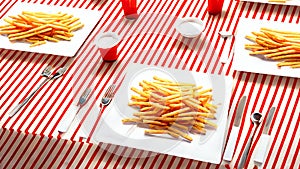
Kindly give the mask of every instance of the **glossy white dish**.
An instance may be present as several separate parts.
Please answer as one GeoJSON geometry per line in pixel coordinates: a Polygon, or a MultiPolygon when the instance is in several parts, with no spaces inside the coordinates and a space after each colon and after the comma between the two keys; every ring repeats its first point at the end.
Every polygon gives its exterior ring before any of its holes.
{"type": "Polygon", "coordinates": [[[23,2],[18,2],[12,6],[10,10],[6,13],[0,21],[0,25],[3,25],[7,23],[2,19],[10,16],[14,16],[22,13],[22,11],[36,11],[52,13],[61,12],[65,13],[72,14],[76,17],[80,18],[81,23],[85,26],[81,29],[73,32],[74,36],[72,37],[71,41],[61,41],[56,43],[47,41],[47,43],[39,46],[30,47],[28,43],[18,42],[13,43],[4,35],[0,35],[0,48],[15,50],[47,54],[51,54],[55,55],[73,57],[77,52],[83,44],[97,23],[100,19],[103,14],[99,11],[95,11],[84,9],[75,8],[49,5],[39,4],[34,4],[23,2]]]}
{"type": "Polygon", "coordinates": [[[150,151],[203,161],[214,163],[218,164],[221,160],[222,153],[225,134],[228,108],[232,87],[232,78],[220,75],[211,75],[195,72],[171,69],[167,69],[158,67],[135,64],[127,66],[129,67],[124,80],[114,98],[113,102],[103,114],[93,137],[96,142],[102,142],[150,151]],[[194,83],[197,85],[203,85],[203,88],[213,87],[213,93],[214,103],[219,106],[216,114],[217,120],[211,120],[219,125],[217,129],[208,128],[206,135],[195,134],[190,134],[194,141],[189,142],[179,139],[175,139],[166,135],[150,136],[144,134],[144,128],[141,128],[134,125],[123,125],[121,119],[126,118],[133,117],[133,113],[138,110],[128,106],[129,99],[132,92],[129,87],[133,86],[138,87],[138,82],[142,80],[151,80],[154,75],[181,82],[194,83]]]}

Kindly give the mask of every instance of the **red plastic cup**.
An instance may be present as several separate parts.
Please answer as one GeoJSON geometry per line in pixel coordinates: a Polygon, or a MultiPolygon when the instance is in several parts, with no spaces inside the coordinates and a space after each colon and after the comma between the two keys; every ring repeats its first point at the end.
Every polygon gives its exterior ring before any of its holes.
{"type": "Polygon", "coordinates": [[[123,7],[124,14],[127,19],[137,19],[138,17],[137,9],[137,5],[136,0],[121,0],[122,4],[122,9],[123,7]]]}
{"type": "Polygon", "coordinates": [[[215,15],[220,13],[222,12],[222,8],[223,6],[224,0],[208,0],[208,10],[209,14],[215,15]]]}
{"type": "Polygon", "coordinates": [[[99,34],[95,40],[95,43],[99,50],[103,60],[106,61],[110,62],[114,61],[118,59],[117,49],[119,45],[120,39],[119,35],[113,32],[107,32],[99,34]]]}

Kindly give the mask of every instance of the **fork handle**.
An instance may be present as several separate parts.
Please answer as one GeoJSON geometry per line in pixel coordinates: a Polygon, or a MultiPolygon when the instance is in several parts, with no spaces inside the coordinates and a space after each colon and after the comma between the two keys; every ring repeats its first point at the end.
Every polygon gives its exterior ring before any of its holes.
{"type": "Polygon", "coordinates": [[[248,157],[249,151],[252,143],[253,137],[252,135],[248,140],[246,146],[246,147],[243,153],[242,157],[238,166],[238,169],[243,169],[246,161],[248,157]]]}
{"type": "Polygon", "coordinates": [[[75,105],[71,105],[67,112],[65,113],[58,126],[58,131],[61,132],[67,132],[67,130],[68,130],[76,115],[80,108],[80,107],[75,105]]]}
{"type": "Polygon", "coordinates": [[[20,111],[21,108],[29,101],[42,86],[47,83],[49,79],[45,79],[41,84],[40,82],[40,85],[27,97],[12,110],[9,114],[10,117],[14,116],[18,111],[20,111]]]}

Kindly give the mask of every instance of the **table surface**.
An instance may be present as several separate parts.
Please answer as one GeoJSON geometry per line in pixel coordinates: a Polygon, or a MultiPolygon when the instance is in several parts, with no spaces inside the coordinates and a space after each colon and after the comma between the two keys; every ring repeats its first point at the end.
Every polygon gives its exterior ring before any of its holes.
{"type": "MultiPolygon", "coordinates": [[[[208,15],[207,10],[207,1],[195,1],[173,0],[161,1],[157,0],[145,1],[138,1],[139,18],[135,21],[126,20],[123,16],[122,7],[120,1],[86,0],[37,0],[33,1],[29,0],[23,2],[54,5],[102,11],[104,15],[74,58],[0,49],[0,75],[1,79],[0,124],[0,168],[208,168],[236,168],[246,145],[246,141],[250,136],[253,125],[249,121],[251,112],[258,111],[266,115],[273,105],[276,109],[270,129],[271,136],[270,149],[264,163],[258,168],[300,168],[300,130],[299,126],[300,116],[300,79],[234,71],[231,61],[224,64],[220,62],[220,57],[229,56],[234,44],[234,38],[225,39],[219,36],[218,31],[226,30],[234,34],[240,18],[248,18],[290,23],[299,23],[300,7],[227,0],[224,4],[223,11],[220,15],[208,15]],[[98,103],[108,84],[114,83],[120,84],[126,71],[126,66],[132,62],[142,64],[215,74],[224,74],[233,77],[234,83],[228,113],[228,128],[226,141],[231,130],[238,102],[243,95],[247,96],[245,111],[242,120],[235,153],[233,159],[230,163],[223,161],[218,165],[182,158],[102,143],[98,144],[93,143],[93,134],[102,114],[94,114],[93,105],[82,115],[77,125],[72,127],[72,131],[64,135],[58,134],[57,127],[64,114],[86,86],[93,86],[94,105],[98,103]],[[6,114],[14,105],[26,97],[43,78],[39,74],[48,64],[57,67],[68,66],[68,70],[63,77],[44,86],[17,115],[11,118],[6,114]],[[92,41],[100,32],[113,31],[121,35],[122,39],[119,48],[119,57],[118,61],[111,63],[102,62],[99,52],[92,41]],[[206,27],[201,36],[195,39],[183,39],[173,26],[177,17],[198,17],[206,23],[206,27]],[[87,135],[87,139],[82,138],[83,133],[87,135]],[[176,57],[168,57],[171,52],[176,57]],[[95,118],[90,118],[92,113],[95,118]]],[[[263,130],[260,126],[254,139],[246,165],[249,169],[254,167],[253,158],[263,130]]],[[[17,1],[5,0],[0,2],[0,19],[17,1]]]]}

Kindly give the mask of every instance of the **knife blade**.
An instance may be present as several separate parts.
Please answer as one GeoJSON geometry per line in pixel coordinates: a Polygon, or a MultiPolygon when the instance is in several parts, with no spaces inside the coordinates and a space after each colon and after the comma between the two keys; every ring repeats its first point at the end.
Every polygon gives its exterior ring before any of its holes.
{"type": "Polygon", "coordinates": [[[88,99],[89,99],[91,91],[92,91],[91,88],[87,88],[81,95],[77,104],[75,105],[72,104],[66,113],[63,117],[58,126],[58,131],[64,133],[62,132],[67,132],[67,131],[75,118],[75,117],[81,108],[86,104],[88,99]]]}
{"type": "Polygon", "coordinates": [[[242,115],[242,114],[244,111],[244,109],[246,101],[246,96],[243,96],[240,101],[237,109],[237,113],[234,120],[234,126],[238,127],[240,124],[241,119],[242,115]]]}
{"type": "Polygon", "coordinates": [[[272,107],[270,110],[266,120],[266,122],[263,129],[263,133],[260,138],[259,143],[254,159],[254,161],[259,163],[263,163],[266,155],[267,153],[268,148],[271,137],[269,133],[270,124],[271,124],[275,110],[275,107],[272,107]]]}
{"type": "Polygon", "coordinates": [[[223,159],[227,161],[231,161],[232,159],[235,147],[237,138],[238,136],[240,123],[242,115],[244,111],[246,101],[247,97],[245,96],[243,96],[240,100],[238,104],[237,112],[235,117],[234,120],[234,124],[231,131],[227,144],[226,150],[225,150],[223,159]]]}
{"type": "Polygon", "coordinates": [[[264,124],[263,134],[267,134],[268,135],[269,130],[272,119],[275,111],[275,107],[272,107],[270,110],[270,111],[267,117],[265,125],[264,124]]]}

